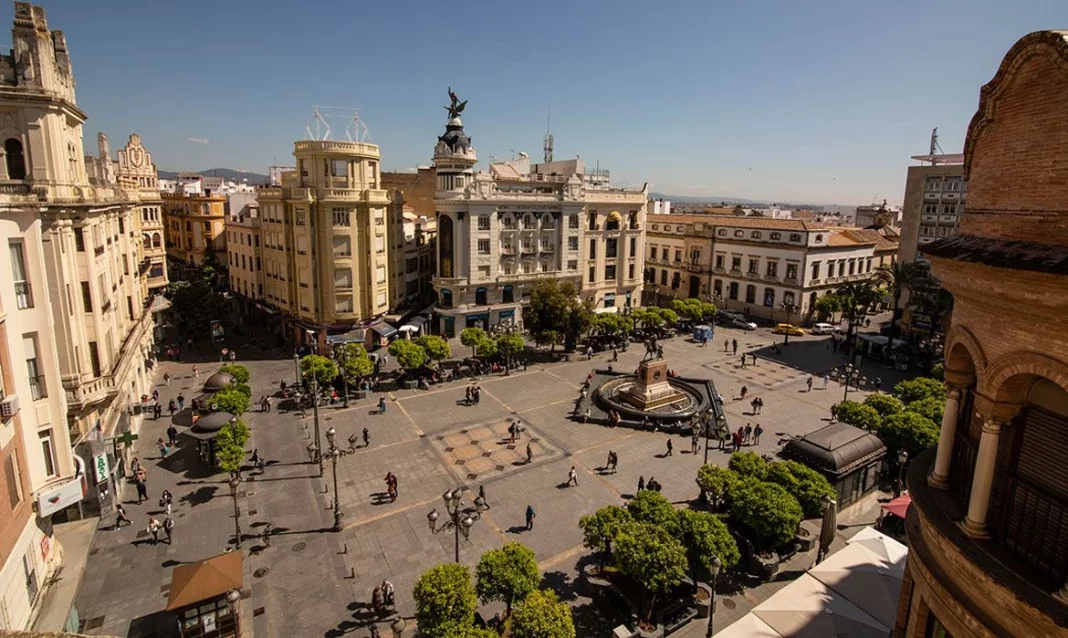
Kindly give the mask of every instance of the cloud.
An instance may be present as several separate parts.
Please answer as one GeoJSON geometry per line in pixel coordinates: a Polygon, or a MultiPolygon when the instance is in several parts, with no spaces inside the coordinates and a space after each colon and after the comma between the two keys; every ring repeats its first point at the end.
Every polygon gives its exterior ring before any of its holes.
{"type": "Polygon", "coordinates": [[[192,143],[206,145],[212,144],[208,138],[192,137],[188,137],[187,141],[192,143]]]}

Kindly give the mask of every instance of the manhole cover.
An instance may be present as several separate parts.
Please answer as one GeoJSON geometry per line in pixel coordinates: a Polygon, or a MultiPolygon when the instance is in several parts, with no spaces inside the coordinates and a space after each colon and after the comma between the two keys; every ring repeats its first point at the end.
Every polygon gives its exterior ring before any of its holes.
{"type": "Polygon", "coordinates": [[[253,576],[256,578],[260,578],[264,576],[269,572],[269,568],[263,567],[258,569],[253,572],[253,576]]]}
{"type": "Polygon", "coordinates": [[[308,545],[304,542],[299,542],[292,546],[292,551],[296,553],[304,550],[308,545]]]}
{"type": "Polygon", "coordinates": [[[721,599],[721,603],[728,609],[732,610],[736,608],[736,604],[733,600],[729,598],[721,599]]]}

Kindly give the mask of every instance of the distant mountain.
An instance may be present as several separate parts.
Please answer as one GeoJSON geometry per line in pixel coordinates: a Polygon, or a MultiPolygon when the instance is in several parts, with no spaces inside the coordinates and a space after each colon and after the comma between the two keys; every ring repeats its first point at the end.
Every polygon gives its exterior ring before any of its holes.
{"type": "MultiPolygon", "coordinates": [[[[239,183],[244,180],[251,184],[264,184],[268,183],[269,177],[263,174],[240,171],[227,168],[211,168],[194,172],[200,175],[210,177],[220,177],[227,181],[234,181],[239,183]]],[[[175,179],[180,171],[175,171],[159,170],[157,175],[162,179],[175,179]]]]}
{"type": "Polygon", "coordinates": [[[653,200],[662,199],[667,201],[683,203],[697,203],[720,204],[721,202],[729,204],[746,204],[761,203],[757,200],[739,198],[715,196],[714,195],[702,196],[690,196],[674,195],[652,192],[649,196],[653,200]]]}

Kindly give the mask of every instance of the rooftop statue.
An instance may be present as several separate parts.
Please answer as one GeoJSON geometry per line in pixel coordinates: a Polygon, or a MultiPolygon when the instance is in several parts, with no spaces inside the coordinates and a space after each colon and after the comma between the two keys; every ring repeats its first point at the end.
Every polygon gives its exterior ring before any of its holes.
{"type": "Polygon", "coordinates": [[[449,117],[450,119],[458,117],[463,111],[467,103],[467,100],[460,102],[458,97],[449,86],[448,93],[451,100],[451,105],[442,107],[449,111],[449,117]]]}

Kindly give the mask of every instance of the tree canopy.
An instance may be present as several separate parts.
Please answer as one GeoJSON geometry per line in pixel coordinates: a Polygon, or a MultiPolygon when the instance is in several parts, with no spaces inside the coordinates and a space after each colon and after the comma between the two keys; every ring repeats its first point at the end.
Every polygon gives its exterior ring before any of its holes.
{"type": "Polygon", "coordinates": [[[688,319],[694,322],[710,321],[715,316],[716,310],[716,306],[711,303],[702,301],[696,298],[688,298],[684,299],[676,299],[672,301],[672,309],[677,315],[688,319]]]}
{"type": "Polygon", "coordinates": [[[524,351],[526,347],[526,342],[522,335],[517,333],[508,333],[497,338],[497,348],[500,353],[509,359],[518,355],[524,351]]]}
{"type": "Polygon", "coordinates": [[[688,563],[687,553],[683,544],[662,527],[652,524],[635,522],[621,526],[616,537],[614,553],[619,570],[643,588],[650,596],[646,606],[646,619],[651,611],[655,595],[679,584],[685,576],[688,563]]]}
{"type": "Polygon", "coordinates": [[[237,419],[234,423],[228,423],[220,430],[215,439],[216,459],[221,469],[235,476],[239,473],[245,459],[245,446],[250,436],[249,429],[241,419],[237,419]]]}
{"type": "Polygon", "coordinates": [[[780,485],[750,478],[743,481],[731,494],[731,515],[733,520],[751,530],[756,544],[764,549],[773,549],[793,538],[803,517],[803,511],[796,498],[780,485]]]}
{"type": "Polygon", "coordinates": [[[687,552],[689,566],[695,580],[708,580],[713,568],[713,563],[716,556],[720,559],[722,568],[726,570],[732,569],[740,559],[740,553],[735,540],[724,522],[717,516],[708,512],[700,512],[692,510],[679,510],[678,515],[681,541],[687,552]]]}
{"type": "Polygon", "coordinates": [[[390,345],[388,349],[389,354],[395,358],[399,366],[406,371],[416,370],[426,364],[427,360],[427,353],[421,346],[414,342],[406,339],[396,339],[390,345]]]}
{"type": "Polygon", "coordinates": [[[902,381],[896,384],[893,389],[893,394],[906,405],[931,397],[934,397],[944,402],[946,398],[946,391],[943,382],[927,377],[918,377],[918,378],[902,381]]]}
{"type": "Polygon", "coordinates": [[[311,354],[303,357],[300,364],[303,378],[311,380],[314,379],[320,388],[326,387],[333,383],[334,379],[338,376],[338,368],[334,361],[324,356],[311,354]]]}
{"type": "Polygon", "coordinates": [[[805,517],[812,518],[822,515],[823,511],[823,497],[837,498],[837,492],[825,477],[817,471],[807,466],[792,460],[771,463],[766,477],[766,481],[783,486],[800,504],[805,517]]]}
{"type": "Polygon", "coordinates": [[[347,343],[337,349],[335,356],[342,375],[347,383],[354,383],[360,378],[372,374],[374,370],[374,365],[363,345],[356,343],[347,343]]]}
{"type": "Polygon", "coordinates": [[[728,495],[731,489],[737,484],[740,479],[739,475],[735,471],[712,464],[701,466],[698,472],[696,480],[698,487],[702,490],[713,505],[717,504],[728,495]]]}
{"type": "Polygon", "coordinates": [[[416,617],[420,632],[431,638],[453,638],[458,630],[472,625],[477,604],[475,589],[472,583],[468,568],[460,564],[451,563],[437,565],[423,574],[416,583],[413,593],[416,606],[416,617]]]}
{"type": "Polygon", "coordinates": [[[230,364],[222,365],[217,372],[230,374],[237,383],[248,383],[251,375],[247,367],[239,364],[230,364]]]}
{"type": "Polygon", "coordinates": [[[499,353],[498,340],[495,338],[488,336],[481,341],[480,341],[477,347],[477,352],[478,356],[486,358],[494,357],[499,353]]]}
{"type": "Polygon", "coordinates": [[[199,276],[187,281],[177,281],[170,283],[163,294],[172,303],[172,315],[177,318],[178,326],[184,333],[194,335],[210,335],[210,322],[217,320],[229,325],[231,317],[229,303],[212,285],[210,277],[199,276]]]}
{"type": "Polygon", "coordinates": [[[905,411],[919,414],[937,424],[941,422],[943,416],[945,405],[945,401],[936,397],[931,396],[921,400],[910,403],[906,406],[905,411]]]}
{"type": "Polygon", "coordinates": [[[504,602],[506,606],[506,613],[510,614],[514,603],[524,599],[537,588],[540,578],[537,561],[532,550],[517,542],[511,542],[498,549],[489,550],[482,555],[476,568],[476,591],[483,604],[494,600],[504,602]]]}
{"type": "Polygon", "coordinates": [[[818,321],[825,321],[831,317],[835,312],[839,312],[842,307],[841,299],[836,295],[832,293],[823,295],[817,299],[814,308],[817,314],[818,321]]]}
{"type": "Polygon", "coordinates": [[[210,403],[214,410],[229,413],[233,415],[238,416],[247,412],[250,406],[250,397],[237,387],[230,385],[216,392],[211,398],[210,403]]]}
{"type": "Polygon", "coordinates": [[[933,421],[915,412],[906,411],[898,414],[892,415],[883,420],[878,430],[878,435],[887,446],[890,458],[894,458],[899,451],[904,450],[912,457],[937,444],[939,433],[939,426],[933,421]]]}
{"type": "Polygon", "coordinates": [[[626,506],[629,514],[636,522],[656,525],[674,536],[678,535],[678,524],[675,507],[660,493],[653,490],[642,490],[637,493],[626,506]]]}
{"type": "Polygon", "coordinates": [[[572,282],[547,279],[539,282],[531,292],[530,303],[524,314],[524,321],[537,343],[547,343],[554,346],[562,338],[567,348],[573,348],[578,339],[592,324],[593,316],[590,302],[584,302],[579,299],[577,290],[572,282]]]}
{"type": "Polygon", "coordinates": [[[594,317],[592,325],[591,331],[598,334],[610,336],[614,336],[629,332],[634,329],[634,322],[631,317],[616,313],[602,313],[594,317]]]}
{"type": "Polygon", "coordinates": [[[610,554],[612,542],[622,525],[633,522],[633,518],[627,509],[617,506],[606,506],[599,509],[593,514],[580,517],[579,526],[583,531],[583,545],[588,548],[600,552],[604,555],[610,554]]]}
{"type": "Polygon", "coordinates": [[[576,634],[570,607],[566,603],[558,601],[556,594],[550,590],[535,590],[529,594],[513,613],[511,626],[513,638],[575,638],[576,634]]]}
{"type": "Polygon", "coordinates": [[[868,405],[846,400],[832,406],[832,414],[840,421],[857,427],[862,429],[873,430],[877,428],[881,420],[879,414],[874,407],[868,405]]]}
{"type": "Polygon", "coordinates": [[[740,476],[744,478],[754,478],[762,481],[768,472],[768,464],[761,456],[754,452],[736,452],[731,455],[728,465],[728,467],[740,476]]]}
{"type": "Polygon", "coordinates": [[[479,345],[484,341],[489,338],[485,330],[477,327],[470,327],[462,330],[459,335],[461,344],[472,349],[472,356],[474,356],[479,345]]]}
{"type": "Polygon", "coordinates": [[[892,395],[880,392],[876,392],[871,394],[864,400],[863,404],[872,408],[877,412],[880,418],[901,412],[904,408],[902,402],[892,395]]]}
{"type": "Polygon", "coordinates": [[[424,349],[428,358],[433,361],[443,361],[451,356],[451,350],[448,341],[441,337],[436,335],[424,335],[416,339],[415,343],[424,349]]]}

